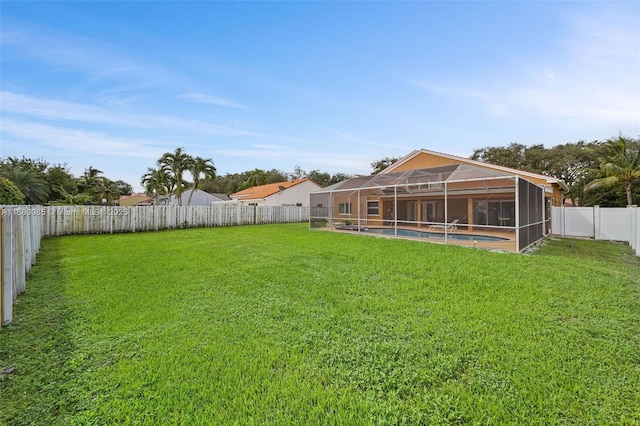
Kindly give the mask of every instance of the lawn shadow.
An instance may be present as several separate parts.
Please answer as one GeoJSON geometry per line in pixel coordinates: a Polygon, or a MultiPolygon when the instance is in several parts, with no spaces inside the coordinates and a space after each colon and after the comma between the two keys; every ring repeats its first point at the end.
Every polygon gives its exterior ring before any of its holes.
{"type": "Polygon", "coordinates": [[[72,358],[75,348],[69,326],[73,313],[69,307],[65,291],[65,282],[64,272],[60,261],[59,238],[44,239],[36,264],[27,276],[26,292],[19,297],[14,309],[12,322],[0,330],[0,369],[7,367],[13,368],[13,372],[0,379],[0,394],[2,398],[0,413],[0,423],[9,425],[40,424],[54,424],[64,421],[65,416],[75,411],[76,402],[73,395],[69,392],[69,383],[73,373],[68,361],[72,358]]]}

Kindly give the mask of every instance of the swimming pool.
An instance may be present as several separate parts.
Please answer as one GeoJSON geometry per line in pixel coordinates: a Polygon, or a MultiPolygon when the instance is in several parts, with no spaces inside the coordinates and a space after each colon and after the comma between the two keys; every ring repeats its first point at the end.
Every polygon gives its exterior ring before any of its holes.
{"type": "MultiPolygon", "coordinates": [[[[448,239],[458,241],[501,242],[510,241],[510,239],[501,237],[468,234],[452,233],[448,233],[448,239]]],[[[421,238],[427,238],[445,240],[445,234],[438,232],[416,231],[417,230],[398,229],[397,232],[398,236],[421,238]]],[[[392,228],[361,228],[361,232],[388,235],[395,235],[395,230],[392,228]]]]}

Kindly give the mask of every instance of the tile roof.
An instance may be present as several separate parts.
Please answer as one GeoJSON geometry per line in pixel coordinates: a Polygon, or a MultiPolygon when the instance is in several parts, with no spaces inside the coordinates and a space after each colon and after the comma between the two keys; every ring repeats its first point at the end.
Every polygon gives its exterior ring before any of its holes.
{"type": "Polygon", "coordinates": [[[126,200],[132,198],[141,197],[144,199],[154,200],[153,199],[153,198],[146,195],[147,194],[141,193],[133,193],[130,195],[126,195],[120,196],[118,200],[126,200]]]}
{"type": "Polygon", "coordinates": [[[280,182],[251,187],[230,195],[233,198],[244,200],[251,199],[263,199],[279,192],[280,191],[310,180],[309,178],[297,179],[299,180],[280,182]]]}

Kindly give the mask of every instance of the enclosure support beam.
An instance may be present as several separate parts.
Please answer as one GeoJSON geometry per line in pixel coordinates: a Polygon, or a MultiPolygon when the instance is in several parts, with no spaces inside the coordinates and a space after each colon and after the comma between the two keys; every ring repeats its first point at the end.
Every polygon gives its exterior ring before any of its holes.
{"type": "Polygon", "coordinates": [[[547,217],[546,200],[544,187],[540,186],[541,193],[541,197],[542,221],[542,234],[546,236],[547,234],[548,236],[547,217]]]}
{"type": "Polygon", "coordinates": [[[357,212],[358,218],[357,223],[358,231],[362,230],[361,229],[361,208],[360,189],[358,189],[357,192],[357,212]]]}
{"type": "Polygon", "coordinates": [[[449,223],[448,216],[448,209],[447,188],[447,183],[445,180],[444,185],[444,202],[445,216],[444,220],[445,224],[444,229],[444,233],[445,239],[444,237],[445,244],[448,244],[448,221],[449,223]]]}
{"type": "Polygon", "coordinates": [[[398,237],[397,236],[397,229],[398,221],[397,223],[398,218],[397,211],[398,213],[397,204],[397,187],[394,187],[394,236],[398,237]]]}
{"type": "Polygon", "coordinates": [[[4,245],[3,243],[4,239],[3,230],[4,214],[4,210],[0,207],[0,327],[2,327],[5,321],[4,318],[4,245]]]}
{"type": "Polygon", "coordinates": [[[520,252],[520,244],[519,240],[520,230],[520,225],[519,220],[520,214],[520,210],[519,183],[519,178],[517,175],[515,178],[515,232],[516,252],[520,252]]]}
{"type": "Polygon", "coordinates": [[[467,212],[467,221],[469,225],[467,230],[472,232],[474,228],[473,227],[474,220],[473,215],[473,198],[468,196],[467,201],[468,199],[467,212]]]}
{"type": "Polygon", "coordinates": [[[327,225],[331,227],[332,226],[334,225],[334,205],[333,192],[329,192],[328,203],[329,212],[328,210],[329,221],[327,225]]]}

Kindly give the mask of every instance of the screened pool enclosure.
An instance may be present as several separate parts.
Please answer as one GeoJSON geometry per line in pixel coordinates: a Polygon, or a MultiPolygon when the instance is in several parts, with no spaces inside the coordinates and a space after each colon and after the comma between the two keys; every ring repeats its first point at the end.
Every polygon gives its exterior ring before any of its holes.
{"type": "Polygon", "coordinates": [[[325,228],[338,231],[367,233],[385,235],[393,237],[423,239],[428,241],[520,252],[549,233],[550,202],[545,196],[545,187],[534,184],[521,177],[466,164],[379,174],[371,176],[358,176],[311,193],[310,198],[310,226],[314,228],[325,228]]]}

